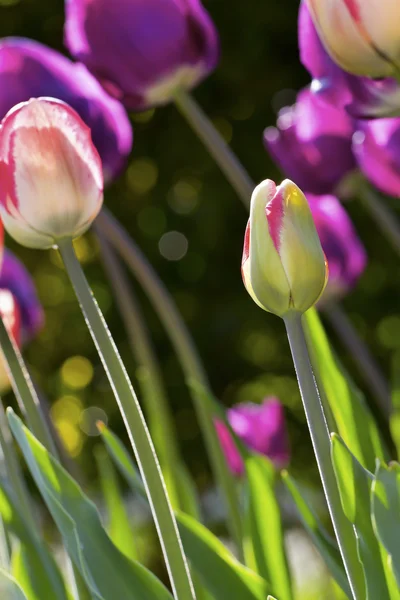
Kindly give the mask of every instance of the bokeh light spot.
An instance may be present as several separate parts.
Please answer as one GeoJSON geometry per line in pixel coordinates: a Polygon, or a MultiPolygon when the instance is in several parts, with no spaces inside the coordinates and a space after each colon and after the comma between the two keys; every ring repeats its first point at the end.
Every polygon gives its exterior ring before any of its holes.
{"type": "Polygon", "coordinates": [[[92,363],[85,357],[81,356],[74,356],[65,361],[61,368],[61,376],[64,384],[73,389],[81,389],[87,387],[92,380],[94,372],[92,363]]]}
{"type": "Polygon", "coordinates": [[[383,318],[379,323],[377,327],[377,335],[379,340],[381,344],[387,348],[394,349],[400,347],[400,315],[394,315],[383,318]]]}
{"type": "Polygon", "coordinates": [[[129,187],[137,194],[147,194],[155,185],[158,178],[158,169],[156,163],[152,160],[148,158],[141,158],[133,161],[128,168],[126,175],[129,187]]]}
{"type": "Polygon", "coordinates": [[[78,456],[82,450],[83,444],[82,434],[77,427],[67,420],[61,419],[55,422],[55,426],[65,447],[68,452],[73,458],[78,456]]]}
{"type": "Polygon", "coordinates": [[[61,420],[65,420],[75,425],[79,424],[81,414],[83,407],[81,400],[77,396],[73,395],[65,395],[56,400],[56,401],[52,406],[50,411],[51,417],[54,423],[55,423],[61,420]]]}
{"type": "Polygon", "coordinates": [[[194,177],[186,177],[181,179],[170,189],[168,196],[168,203],[175,212],[182,215],[191,213],[198,205],[199,201],[199,195],[202,185],[201,181],[194,177]]]}
{"type": "Polygon", "coordinates": [[[185,235],[177,231],[169,231],[162,236],[159,242],[159,250],[161,255],[165,258],[170,261],[178,261],[182,259],[186,254],[188,250],[188,241],[185,235]]]}
{"type": "Polygon", "coordinates": [[[88,436],[94,437],[100,435],[100,432],[97,426],[97,422],[100,421],[106,426],[108,422],[108,417],[105,411],[99,407],[93,406],[84,410],[81,414],[80,423],[80,427],[84,433],[88,436]]]}

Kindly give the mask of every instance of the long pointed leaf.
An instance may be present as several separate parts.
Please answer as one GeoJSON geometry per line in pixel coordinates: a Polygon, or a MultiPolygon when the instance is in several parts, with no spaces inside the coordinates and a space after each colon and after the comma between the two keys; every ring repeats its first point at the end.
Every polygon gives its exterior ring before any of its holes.
{"type": "Polygon", "coordinates": [[[0,597],[5,600],[28,600],[27,597],[21,587],[15,579],[7,572],[0,568],[0,597]]]}
{"type": "Polygon", "coordinates": [[[96,507],[83,493],[78,485],[27,429],[10,409],[8,414],[11,430],[21,449],[30,471],[47,506],[62,536],[66,547],[72,559],[84,577],[95,600],[115,600],[119,598],[126,600],[171,600],[172,596],[156,577],[141,565],[125,557],[112,542],[103,528],[96,507]]]}

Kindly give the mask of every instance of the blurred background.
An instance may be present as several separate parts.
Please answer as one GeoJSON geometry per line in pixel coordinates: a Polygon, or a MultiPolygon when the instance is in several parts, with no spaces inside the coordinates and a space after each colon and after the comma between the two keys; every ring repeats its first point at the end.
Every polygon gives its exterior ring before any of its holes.
{"type": "MultiPolygon", "coordinates": [[[[106,205],[124,224],[168,287],[190,330],[204,362],[216,396],[227,406],[243,401],[259,402],[267,395],[277,396],[285,404],[292,452],[291,472],[312,486],[319,483],[282,320],[257,309],[241,283],[240,264],[247,214],[239,199],[173,105],[161,109],[131,115],[136,138],[128,169],[106,193],[106,205]]],[[[262,147],[262,129],[275,123],[277,111],[295,100],[296,91],[308,84],[309,76],[299,63],[297,44],[297,1],[283,0],[279,2],[203,0],[220,32],[222,52],[219,68],[194,92],[199,102],[257,182],[267,177],[278,180],[282,177],[262,147]]],[[[96,492],[96,475],[92,452],[97,442],[95,423],[100,417],[126,441],[122,420],[57,253],[22,249],[7,238],[6,242],[24,262],[34,276],[46,314],[45,328],[24,353],[51,406],[50,412],[70,454],[80,466],[87,491],[96,492]]],[[[343,303],[361,337],[366,341],[388,378],[400,360],[400,329],[398,259],[357,200],[348,202],[347,208],[368,251],[369,264],[355,291],[343,303]]],[[[201,492],[210,491],[210,473],[196,419],[178,362],[160,324],[144,295],[137,289],[162,368],[183,454],[201,492]]],[[[63,0],[0,0],[0,36],[27,36],[63,52],[63,0]]],[[[77,241],[77,251],[133,381],[140,376],[132,358],[121,321],[101,267],[98,248],[92,233],[77,241]]],[[[332,335],[333,342],[344,364],[362,388],[350,357],[332,335]]],[[[5,402],[14,406],[14,398],[10,393],[5,402]]],[[[400,212],[394,199],[391,207],[400,212]]]]}

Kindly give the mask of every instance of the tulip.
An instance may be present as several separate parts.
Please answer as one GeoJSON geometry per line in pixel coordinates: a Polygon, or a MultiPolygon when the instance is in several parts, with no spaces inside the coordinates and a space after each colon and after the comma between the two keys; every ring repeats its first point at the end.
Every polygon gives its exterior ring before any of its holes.
{"type": "MultiPolygon", "coordinates": [[[[233,431],[248,449],[268,457],[277,468],[285,468],[289,461],[289,447],[283,407],[277,398],[270,397],[265,399],[261,405],[250,403],[238,404],[227,411],[227,418],[233,431]]],[[[215,425],[227,461],[230,469],[235,475],[242,475],[244,471],[243,461],[227,427],[222,421],[216,421],[215,425]]]]}
{"type": "Polygon", "coordinates": [[[366,178],[370,180],[375,186],[383,192],[391,196],[400,197],[400,118],[370,120],[358,123],[358,130],[353,139],[353,147],[355,156],[360,167],[366,178]]]}
{"type": "Polygon", "coordinates": [[[351,116],[361,118],[376,118],[390,116],[396,116],[400,114],[400,86],[396,80],[390,77],[377,80],[350,74],[339,67],[332,59],[323,46],[317,32],[305,0],[303,0],[300,6],[298,27],[300,56],[301,62],[309,72],[313,79],[311,91],[319,97],[339,108],[345,108],[351,116]]]}
{"type": "Polygon", "coordinates": [[[282,170],[304,190],[317,194],[332,193],[339,184],[343,177],[355,168],[355,162],[352,152],[351,142],[354,129],[353,120],[343,111],[317,98],[307,87],[298,94],[296,104],[292,107],[283,109],[278,117],[277,127],[268,127],[264,133],[264,142],[265,146],[282,170]]]}
{"type": "Polygon", "coordinates": [[[121,104],[109,96],[91,73],[81,64],[75,64],[57,52],[37,42],[22,38],[6,38],[0,41],[0,84],[2,91],[0,98],[0,119],[14,106],[35,97],[55,97],[65,102],[78,112],[83,121],[90,127],[93,141],[102,159],[105,180],[109,181],[121,172],[125,165],[132,147],[132,128],[126,112],[121,104]]]}
{"type": "MultiPolygon", "coordinates": [[[[0,289],[0,317],[3,321],[7,330],[11,335],[17,344],[19,345],[21,340],[21,316],[18,304],[15,297],[10,290],[4,289],[0,289]]],[[[3,355],[0,355],[0,394],[6,393],[10,387],[10,382],[7,369],[3,355]]]]}
{"type": "Polygon", "coordinates": [[[100,158],[91,140],[90,131],[75,111],[63,102],[48,98],[39,98],[17,105],[3,119],[0,131],[0,213],[7,231],[18,242],[28,247],[47,248],[56,245],[60,239],[77,237],[86,231],[100,210],[103,199],[103,178],[100,158]]]}
{"type": "Polygon", "coordinates": [[[307,198],[321,243],[325,255],[329,266],[329,276],[327,286],[318,304],[333,300],[338,300],[353,288],[364,271],[367,261],[366,252],[362,243],[356,232],[349,216],[337,197],[331,195],[315,196],[307,193],[307,198]]]}
{"type": "Polygon", "coordinates": [[[398,0],[308,0],[308,5],[315,24],[322,41],[327,50],[335,62],[348,72],[358,75],[378,78],[392,76],[399,72],[400,64],[400,32],[399,28],[400,8],[398,0]]]}
{"type": "Polygon", "coordinates": [[[246,229],[242,262],[242,275],[245,287],[252,298],[261,308],[282,317],[292,313],[303,313],[316,303],[324,290],[327,280],[327,266],[325,258],[308,203],[302,191],[290,180],[285,180],[278,188],[272,180],[266,180],[255,188],[251,199],[250,218],[246,229]]]}
{"type": "Polygon", "coordinates": [[[107,0],[66,0],[65,41],[72,55],[85,64],[96,76],[108,91],[122,101],[131,110],[142,110],[169,102],[178,90],[192,88],[204,78],[216,65],[219,53],[217,32],[208,14],[198,0],[115,0],[111,3],[107,0]]]}
{"type": "Polygon", "coordinates": [[[33,338],[43,325],[44,318],[42,306],[39,301],[35,287],[32,278],[26,269],[13,253],[6,249],[0,272],[0,290],[7,290],[12,294],[20,315],[20,332],[21,342],[23,343],[33,338]]]}

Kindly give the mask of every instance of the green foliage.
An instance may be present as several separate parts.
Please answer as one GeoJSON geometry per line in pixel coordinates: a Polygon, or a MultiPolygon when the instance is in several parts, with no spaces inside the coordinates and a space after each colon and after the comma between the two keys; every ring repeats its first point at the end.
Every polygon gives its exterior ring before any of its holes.
{"type": "Polygon", "coordinates": [[[116,548],[102,527],[95,505],[83,494],[81,489],[57,462],[22,424],[11,410],[8,415],[11,429],[18,443],[37,486],[62,536],[67,551],[84,578],[95,600],[114,600],[119,597],[128,600],[171,600],[171,595],[155,576],[138,563],[130,560],[116,548]]]}
{"type": "Polygon", "coordinates": [[[4,569],[0,568],[0,587],[1,597],[7,600],[28,600],[28,598],[21,587],[15,579],[8,573],[4,569]]]}

